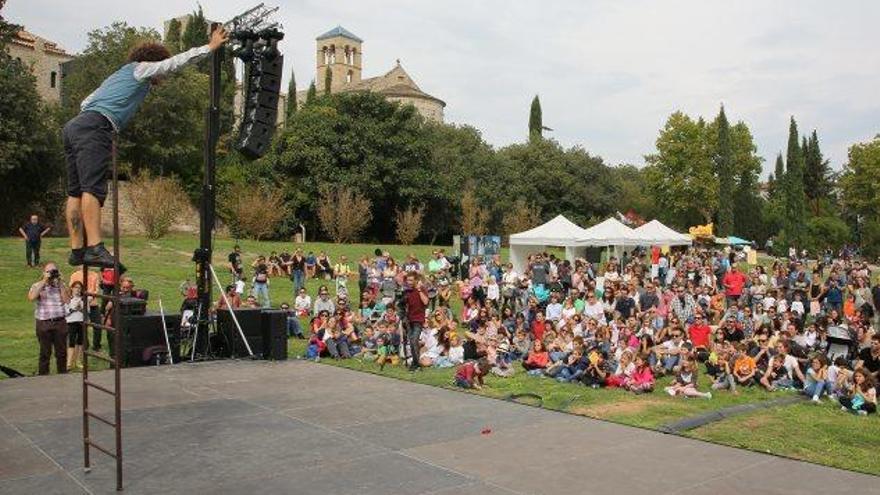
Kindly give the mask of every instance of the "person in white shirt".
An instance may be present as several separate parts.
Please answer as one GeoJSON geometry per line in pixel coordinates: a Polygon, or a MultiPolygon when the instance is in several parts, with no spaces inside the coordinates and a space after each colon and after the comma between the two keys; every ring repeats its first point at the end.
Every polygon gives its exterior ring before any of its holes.
{"type": "Polygon", "coordinates": [[[78,365],[82,355],[85,329],[84,326],[84,299],[82,295],[83,284],[76,280],[71,286],[71,297],[69,301],[65,306],[66,319],[68,330],[68,338],[67,369],[69,370],[78,365]]]}
{"type": "Polygon", "coordinates": [[[606,321],[603,304],[596,298],[595,292],[590,292],[584,307],[583,313],[585,318],[595,320],[601,325],[605,326],[606,321]]]}
{"type": "Polygon", "coordinates": [[[294,304],[294,308],[297,316],[308,316],[312,305],[312,299],[307,293],[305,288],[301,288],[298,294],[295,299],[294,304]]]}
{"type": "Polygon", "coordinates": [[[545,315],[547,320],[556,323],[561,319],[563,307],[561,303],[560,303],[556,294],[552,294],[550,303],[546,306],[545,315]]]}

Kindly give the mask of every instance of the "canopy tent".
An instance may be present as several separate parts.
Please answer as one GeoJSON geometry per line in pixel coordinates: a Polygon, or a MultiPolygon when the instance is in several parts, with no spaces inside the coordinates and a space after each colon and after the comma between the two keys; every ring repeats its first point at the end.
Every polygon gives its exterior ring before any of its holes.
{"type": "Polygon", "coordinates": [[[558,246],[566,248],[566,259],[573,260],[575,256],[574,248],[581,245],[578,240],[585,235],[585,230],[572,222],[562,215],[559,215],[544,224],[524,232],[511,235],[509,239],[510,249],[510,260],[517,272],[522,273],[526,267],[528,253],[542,251],[548,246],[558,246]]]}
{"type": "Polygon", "coordinates": [[[671,246],[688,245],[692,245],[692,239],[690,235],[679,233],[663,224],[655,219],[635,229],[634,232],[638,237],[642,239],[644,244],[649,245],[658,245],[671,246]]]}
{"type": "Polygon", "coordinates": [[[590,246],[600,247],[613,246],[635,246],[646,244],[632,229],[616,219],[612,217],[585,230],[584,235],[579,239],[580,243],[578,245],[583,247],[590,246]]]}

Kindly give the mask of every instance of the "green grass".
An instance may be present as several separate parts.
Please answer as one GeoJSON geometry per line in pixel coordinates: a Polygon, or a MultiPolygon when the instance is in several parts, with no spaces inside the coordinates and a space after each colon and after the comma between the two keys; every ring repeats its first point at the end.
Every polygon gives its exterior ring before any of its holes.
{"type": "MultiPolygon", "coordinates": [[[[880,444],[880,422],[877,417],[857,418],[837,412],[829,405],[814,407],[798,405],[766,410],[730,419],[690,432],[691,436],[715,442],[759,450],[844,468],[880,474],[875,447],[880,444]],[[757,430],[752,426],[756,421],[762,426],[757,430]]],[[[671,398],[660,390],[669,380],[661,379],[655,393],[639,396],[618,390],[594,390],[545,378],[530,377],[521,372],[510,378],[489,377],[485,389],[475,393],[505,399],[511,394],[528,392],[541,395],[544,407],[640,427],[653,428],[687,417],[737,404],[766,401],[779,395],[748,388],[736,396],[720,391],[712,400],[671,398]]],[[[16,238],[0,238],[0,363],[30,374],[36,372],[38,346],[34,335],[33,306],[25,297],[28,287],[41,276],[38,270],[25,268],[22,242],[16,238]]],[[[199,240],[195,235],[176,234],[156,242],[140,237],[125,237],[123,244],[123,258],[137,286],[151,291],[150,309],[157,310],[160,297],[167,311],[175,313],[180,303],[178,287],[186,278],[194,279],[194,266],[189,259],[199,240]]],[[[426,369],[411,375],[402,366],[380,369],[374,363],[354,359],[341,361],[322,360],[329,364],[434,386],[451,387],[453,369],[426,369]]],[[[378,247],[401,259],[412,252],[425,261],[434,246],[339,245],[311,242],[302,246],[305,251],[326,251],[334,260],[344,253],[353,264],[361,256],[370,254],[378,247]]],[[[258,255],[295,247],[291,243],[241,241],[245,262],[249,263],[258,255]]],[[[272,278],[270,292],[273,305],[292,301],[292,283],[284,278],[272,278]]],[[[68,250],[63,239],[47,239],[43,246],[43,260],[66,261],[68,250]]],[[[236,241],[218,238],[214,255],[219,274],[224,282],[226,256],[236,241]]],[[[291,340],[290,350],[293,357],[304,355],[304,341],[291,340]]],[[[323,281],[311,280],[306,284],[312,294],[323,281]]],[[[71,268],[61,265],[66,278],[71,268]]],[[[699,387],[704,390],[709,386],[705,379],[699,387]]]]}
{"type": "Polygon", "coordinates": [[[775,454],[846,469],[880,475],[880,458],[877,454],[877,449],[880,444],[880,423],[876,416],[870,417],[856,416],[839,410],[834,403],[826,402],[822,405],[802,403],[786,407],[772,408],[728,419],[724,421],[707,425],[688,432],[688,436],[713,442],[775,454]]]}

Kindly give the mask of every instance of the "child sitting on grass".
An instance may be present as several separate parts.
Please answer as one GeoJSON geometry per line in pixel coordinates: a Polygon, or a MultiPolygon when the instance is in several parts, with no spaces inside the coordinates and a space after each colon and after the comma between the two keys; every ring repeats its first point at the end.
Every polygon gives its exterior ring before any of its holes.
{"type": "Polygon", "coordinates": [[[851,412],[860,415],[865,415],[876,413],[877,409],[877,399],[875,386],[870,373],[864,368],[857,368],[853,373],[853,377],[852,388],[850,392],[840,397],[841,410],[851,412]]]}
{"type": "Polygon", "coordinates": [[[489,373],[490,367],[488,360],[484,358],[477,361],[468,361],[459,366],[456,371],[454,381],[456,386],[468,389],[472,388],[481,390],[484,384],[483,377],[489,373]]]}
{"type": "Polygon", "coordinates": [[[377,348],[376,352],[377,356],[376,361],[380,366],[380,370],[384,369],[385,364],[390,363],[395,367],[399,362],[399,357],[396,351],[386,340],[384,336],[379,336],[377,340],[377,348]]]}
{"type": "Polygon", "coordinates": [[[810,360],[810,365],[805,374],[805,385],[802,391],[803,394],[811,398],[813,402],[817,403],[821,402],[821,397],[826,388],[827,378],[827,371],[826,358],[822,355],[817,355],[810,360]]]}
{"type": "Polygon", "coordinates": [[[714,390],[729,390],[732,394],[737,395],[736,380],[734,373],[732,371],[731,360],[726,352],[719,355],[716,367],[716,373],[714,381],[711,387],[714,390]]]}
{"type": "Polygon", "coordinates": [[[648,361],[647,356],[643,354],[639,354],[635,359],[635,368],[632,373],[624,382],[624,388],[636,394],[648,393],[653,392],[655,383],[654,376],[648,361]]]}
{"type": "Polygon", "coordinates": [[[713,398],[711,392],[700,392],[696,389],[697,379],[697,371],[695,362],[687,358],[682,364],[679,370],[676,374],[672,384],[664,389],[670,396],[699,397],[709,399],[713,398]]]}

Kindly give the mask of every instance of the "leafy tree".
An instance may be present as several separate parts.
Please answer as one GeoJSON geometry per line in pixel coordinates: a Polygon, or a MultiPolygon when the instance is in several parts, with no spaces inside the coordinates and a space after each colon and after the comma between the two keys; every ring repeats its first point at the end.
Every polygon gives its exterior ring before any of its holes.
{"type": "Polygon", "coordinates": [[[397,210],[395,213],[396,235],[398,241],[404,245],[410,245],[416,240],[421,232],[425,210],[424,206],[420,206],[403,210],[397,210]]]}
{"type": "Polygon", "coordinates": [[[856,216],[867,222],[877,222],[880,217],[880,135],[876,135],[874,139],[868,142],[854,144],[849,149],[847,162],[840,177],[839,184],[843,205],[856,216]]]}
{"type": "Polygon", "coordinates": [[[314,102],[317,98],[317,92],[314,79],[312,80],[307,91],[305,104],[308,105],[314,102]]]}
{"type": "Polygon", "coordinates": [[[461,233],[464,235],[486,235],[489,229],[490,211],[480,203],[479,199],[472,188],[468,188],[462,195],[460,201],[462,213],[461,220],[461,233]]]}
{"type": "Polygon", "coordinates": [[[286,107],[285,123],[288,123],[297,110],[297,102],[296,85],[295,74],[293,69],[291,69],[291,74],[290,81],[288,87],[288,95],[286,107]]]}
{"type": "Polygon", "coordinates": [[[707,139],[706,123],[701,119],[695,121],[682,112],[675,112],[670,116],[656,141],[657,153],[645,157],[647,162],[646,177],[651,194],[666,220],[682,227],[697,221],[707,223],[711,221],[718,204],[718,184],[707,139]]]}
{"type": "Polygon", "coordinates": [[[768,196],[771,201],[781,202],[781,199],[784,194],[785,167],[783,157],[780,151],[777,156],[775,163],[774,172],[769,175],[768,182],[768,196]]]}
{"type": "Polygon", "coordinates": [[[803,223],[805,219],[804,196],[803,152],[799,144],[799,136],[796,122],[792,116],[790,123],[788,147],[786,162],[785,187],[785,208],[784,206],[786,240],[800,249],[804,240],[804,234],[803,223]]]}
{"type": "Polygon", "coordinates": [[[510,235],[536,227],[541,223],[541,214],[537,207],[528,204],[524,198],[519,198],[514,203],[513,208],[509,209],[504,213],[501,228],[501,232],[505,235],[510,235]]]}
{"type": "Polygon", "coordinates": [[[821,201],[828,198],[831,193],[832,185],[831,173],[828,160],[823,157],[820,147],[816,130],[813,131],[804,149],[804,187],[806,196],[809,201],[813,215],[819,215],[821,201]]]}
{"type": "Polygon", "coordinates": [[[169,21],[164,43],[171,53],[175,54],[180,52],[181,44],[181,23],[177,18],[173,18],[169,21]]]}
{"type": "Polygon", "coordinates": [[[332,80],[332,72],[328,66],[325,72],[324,85],[324,94],[327,95],[331,94],[332,80]]]}
{"type": "Polygon", "coordinates": [[[320,198],[317,208],[317,213],[323,229],[335,243],[344,243],[357,241],[360,235],[369,224],[372,218],[371,201],[365,196],[348,187],[333,188],[326,186],[321,188],[320,198]]]}
{"type": "Polygon", "coordinates": [[[730,127],[722,105],[716,120],[717,132],[717,141],[714,159],[719,193],[716,230],[719,235],[730,235],[734,227],[734,201],[730,200],[730,195],[734,192],[735,182],[735,174],[733,160],[733,153],[730,136],[730,127]]]}
{"type": "Polygon", "coordinates": [[[535,95],[531,103],[529,121],[529,138],[532,139],[541,137],[543,132],[542,111],[538,95],[535,95]]]}

